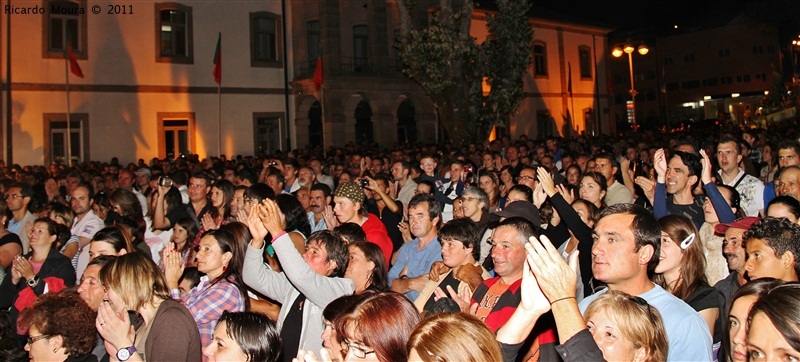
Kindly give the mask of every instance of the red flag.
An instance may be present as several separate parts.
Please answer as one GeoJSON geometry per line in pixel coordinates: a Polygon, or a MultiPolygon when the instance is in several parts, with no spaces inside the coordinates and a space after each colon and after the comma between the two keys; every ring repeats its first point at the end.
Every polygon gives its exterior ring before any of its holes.
{"type": "Polygon", "coordinates": [[[70,67],[70,71],[75,75],[80,78],[84,78],[84,76],[80,67],[77,61],[73,52],[72,46],[71,42],[68,46],[66,54],[70,67]]]}
{"type": "Polygon", "coordinates": [[[216,83],[221,85],[221,33],[219,33],[218,41],[216,47],[213,64],[214,63],[213,75],[216,83]]]}
{"type": "Polygon", "coordinates": [[[320,56],[317,60],[317,62],[315,72],[313,78],[315,88],[318,92],[322,86],[323,82],[323,68],[322,59],[320,56]]]}

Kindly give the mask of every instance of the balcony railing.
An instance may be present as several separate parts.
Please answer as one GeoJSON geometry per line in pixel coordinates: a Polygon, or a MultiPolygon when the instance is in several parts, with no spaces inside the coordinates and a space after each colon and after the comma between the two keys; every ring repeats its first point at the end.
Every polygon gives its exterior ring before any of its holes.
{"type": "MultiPolygon", "coordinates": [[[[353,57],[341,57],[340,64],[336,69],[332,69],[326,66],[325,70],[328,75],[372,76],[403,76],[402,71],[402,63],[399,59],[391,59],[385,64],[375,64],[372,59],[353,57]]],[[[309,60],[295,63],[294,71],[296,79],[312,77],[316,69],[317,59],[311,59],[309,60]]]]}

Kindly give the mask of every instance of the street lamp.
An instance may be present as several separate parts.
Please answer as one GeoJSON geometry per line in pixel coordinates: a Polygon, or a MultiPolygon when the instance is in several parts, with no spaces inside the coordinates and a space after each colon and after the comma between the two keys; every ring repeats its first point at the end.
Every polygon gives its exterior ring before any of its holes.
{"type": "Polygon", "coordinates": [[[638,93],[635,89],[632,56],[633,52],[638,50],[638,54],[645,55],[649,52],[649,48],[643,44],[638,46],[637,48],[630,44],[625,44],[623,48],[615,47],[612,51],[612,55],[617,58],[621,57],[624,52],[628,55],[629,72],[631,85],[629,90],[632,100],[632,113],[631,118],[634,132],[637,128],[636,115],[635,98],[638,93]]]}

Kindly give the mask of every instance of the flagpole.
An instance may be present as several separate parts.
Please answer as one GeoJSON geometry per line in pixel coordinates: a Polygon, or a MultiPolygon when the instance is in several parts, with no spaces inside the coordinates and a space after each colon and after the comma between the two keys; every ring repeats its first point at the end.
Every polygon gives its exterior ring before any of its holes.
{"type": "Polygon", "coordinates": [[[69,167],[71,166],[71,127],[70,114],[71,106],[70,108],[69,87],[69,59],[65,56],[65,68],[66,90],[66,116],[67,130],[66,139],[67,155],[66,166],[69,167]]]}
{"type": "MultiPolygon", "coordinates": [[[[218,119],[217,125],[218,127],[217,136],[218,140],[217,149],[217,153],[218,157],[221,157],[221,146],[222,142],[221,129],[221,79],[222,81],[221,72],[222,72],[221,67],[221,54],[218,55],[220,57],[215,59],[220,62],[219,66],[220,70],[219,71],[220,75],[218,84],[217,89],[218,90],[217,94],[218,112],[217,111],[218,119]]],[[[218,43],[219,47],[217,51],[221,53],[221,32],[219,34],[218,43]]]]}

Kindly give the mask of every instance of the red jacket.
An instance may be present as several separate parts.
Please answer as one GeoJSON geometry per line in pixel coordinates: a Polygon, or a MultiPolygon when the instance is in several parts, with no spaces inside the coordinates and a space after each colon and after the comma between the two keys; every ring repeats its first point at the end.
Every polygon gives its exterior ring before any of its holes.
{"type": "Polygon", "coordinates": [[[380,247],[384,254],[386,267],[388,268],[391,262],[391,258],[393,250],[393,244],[384,225],[376,215],[372,214],[368,214],[366,221],[363,222],[361,226],[366,235],[367,241],[374,243],[380,247]]]}

